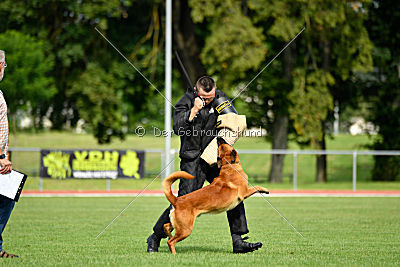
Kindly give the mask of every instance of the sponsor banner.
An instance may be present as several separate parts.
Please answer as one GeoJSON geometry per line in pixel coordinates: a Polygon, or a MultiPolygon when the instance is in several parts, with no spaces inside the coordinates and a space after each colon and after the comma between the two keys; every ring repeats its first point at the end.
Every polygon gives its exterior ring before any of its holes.
{"type": "Polygon", "coordinates": [[[144,169],[145,155],[144,151],[128,150],[41,150],[41,161],[40,176],[43,177],[63,179],[74,178],[82,179],[91,178],[107,178],[111,179],[122,178],[128,178],[139,179],[144,177],[144,169]]]}

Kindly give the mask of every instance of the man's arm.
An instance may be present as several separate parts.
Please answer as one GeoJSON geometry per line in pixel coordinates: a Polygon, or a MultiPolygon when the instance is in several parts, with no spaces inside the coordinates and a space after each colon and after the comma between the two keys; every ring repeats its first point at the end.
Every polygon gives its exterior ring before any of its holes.
{"type": "Polygon", "coordinates": [[[180,135],[181,135],[182,131],[186,131],[187,130],[189,126],[191,126],[196,115],[203,107],[203,101],[199,98],[197,97],[194,102],[194,106],[190,109],[191,102],[190,104],[190,99],[183,97],[176,105],[175,107],[173,123],[173,127],[175,134],[180,135]]]}

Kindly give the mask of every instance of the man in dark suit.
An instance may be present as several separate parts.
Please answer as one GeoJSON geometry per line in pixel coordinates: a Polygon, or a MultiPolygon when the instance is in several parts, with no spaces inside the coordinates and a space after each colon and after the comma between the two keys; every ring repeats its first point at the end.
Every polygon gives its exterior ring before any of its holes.
{"type": "MultiPolygon", "coordinates": [[[[213,79],[207,75],[198,80],[194,89],[196,93],[190,88],[176,105],[174,114],[173,125],[174,133],[180,136],[181,144],[179,155],[181,159],[180,165],[180,169],[189,173],[196,177],[192,180],[180,179],[178,197],[187,194],[201,188],[206,180],[211,183],[215,177],[219,176],[220,169],[216,166],[211,166],[202,159],[200,157],[206,147],[217,134],[216,124],[218,115],[212,104],[215,97],[227,97],[224,93],[216,89],[216,85],[213,79]]],[[[244,205],[241,202],[237,207],[227,212],[227,215],[231,233],[234,253],[244,253],[251,252],[261,247],[262,243],[251,243],[245,242],[241,236],[249,232],[246,221],[244,205]]],[[[158,252],[161,239],[167,237],[163,228],[164,224],[170,222],[169,215],[172,206],[170,205],[162,214],[153,228],[154,233],[148,237],[147,241],[148,245],[147,252],[158,252]]]]}

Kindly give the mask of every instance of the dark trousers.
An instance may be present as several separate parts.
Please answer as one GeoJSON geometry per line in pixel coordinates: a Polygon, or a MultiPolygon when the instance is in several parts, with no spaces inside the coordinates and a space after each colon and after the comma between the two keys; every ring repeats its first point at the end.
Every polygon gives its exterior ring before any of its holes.
{"type": "MultiPolygon", "coordinates": [[[[184,179],[180,179],[178,194],[179,197],[202,188],[202,187],[206,179],[210,184],[219,174],[220,170],[217,166],[211,167],[203,160],[200,158],[191,161],[182,159],[180,166],[181,170],[191,174],[196,177],[190,180],[184,179]]],[[[245,215],[245,211],[243,201],[237,207],[227,212],[227,216],[231,234],[243,235],[248,233],[247,223],[245,215]]],[[[167,237],[163,228],[164,224],[170,222],[169,216],[172,205],[170,205],[162,214],[153,228],[154,233],[161,238],[167,237]]]]}
{"type": "Polygon", "coordinates": [[[3,241],[2,234],[10,216],[10,215],[15,203],[14,201],[10,199],[0,195],[0,250],[1,252],[3,248],[2,247],[3,241]]]}

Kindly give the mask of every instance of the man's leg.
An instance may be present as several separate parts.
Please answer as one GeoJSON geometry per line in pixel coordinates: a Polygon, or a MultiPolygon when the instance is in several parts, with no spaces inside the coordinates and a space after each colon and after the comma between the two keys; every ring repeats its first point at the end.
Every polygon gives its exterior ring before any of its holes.
{"type": "Polygon", "coordinates": [[[7,223],[11,214],[11,212],[14,206],[15,202],[12,200],[3,196],[0,196],[0,254],[3,249],[2,244],[3,246],[3,241],[2,234],[7,223]]]}
{"type": "MultiPolygon", "coordinates": [[[[233,253],[244,253],[251,252],[261,247],[262,243],[259,242],[255,243],[251,243],[245,242],[241,236],[249,232],[247,225],[246,215],[245,214],[245,209],[242,201],[238,206],[231,210],[227,212],[227,216],[229,224],[232,239],[233,247],[233,253]]],[[[207,180],[211,183],[214,178],[219,176],[220,169],[216,166],[210,167],[206,167],[209,165],[205,162],[203,163],[207,165],[202,165],[205,171],[207,169],[207,180]]]]}
{"type": "Polygon", "coordinates": [[[183,161],[182,159],[180,167],[182,171],[185,171],[189,173],[194,176],[196,177],[190,180],[186,179],[180,179],[178,194],[178,197],[182,196],[202,188],[203,185],[206,178],[205,174],[203,173],[200,164],[201,160],[202,159],[198,158],[192,161],[183,161]]]}
{"type": "Polygon", "coordinates": [[[250,243],[243,241],[246,240],[240,236],[248,233],[249,231],[247,227],[247,222],[245,214],[245,209],[242,201],[237,207],[227,212],[228,221],[229,223],[232,240],[233,248],[233,253],[244,253],[251,252],[258,249],[262,247],[262,242],[250,243]]]}
{"type": "Polygon", "coordinates": [[[157,221],[153,228],[153,233],[148,237],[147,242],[147,252],[158,252],[158,247],[159,249],[161,239],[167,237],[163,227],[166,223],[170,222],[169,214],[172,207],[172,205],[170,205],[162,214],[157,221]]]}
{"type": "Polygon", "coordinates": [[[164,231],[164,227],[163,229],[164,224],[170,222],[169,213],[170,215],[170,210],[172,209],[172,205],[170,205],[161,215],[156,223],[153,228],[154,233],[156,234],[159,239],[164,238],[168,237],[167,236],[164,231]]]}
{"type": "Polygon", "coordinates": [[[243,202],[241,202],[238,206],[233,209],[229,211],[227,211],[227,216],[230,228],[231,235],[235,234],[238,235],[243,235],[248,233],[249,231],[247,226],[247,222],[245,214],[245,210],[243,202]]]}

